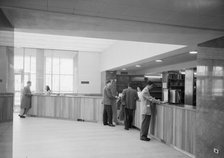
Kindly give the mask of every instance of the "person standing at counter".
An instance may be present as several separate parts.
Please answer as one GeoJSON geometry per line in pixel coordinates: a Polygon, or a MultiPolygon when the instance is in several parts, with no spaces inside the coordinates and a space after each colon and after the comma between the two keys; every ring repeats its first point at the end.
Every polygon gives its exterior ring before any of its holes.
{"type": "Polygon", "coordinates": [[[161,101],[154,98],[150,95],[150,91],[153,87],[153,82],[149,81],[148,80],[146,87],[142,90],[141,95],[141,99],[142,113],[141,111],[142,115],[142,121],[140,133],[140,140],[146,141],[150,141],[150,138],[147,137],[148,135],[149,126],[151,118],[151,110],[150,105],[151,107],[153,103],[161,104],[162,103],[161,101]]]}
{"type": "Polygon", "coordinates": [[[45,90],[45,94],[50,94],[51,92],[50,87],[47,85],[46,84],[45,90]]]}
{"type": "Polygon", "coordinates": [[[112,127],[114,127],[114,126],[112,122],[112,116],[113,118],[112,109],[112,103],[113,99],[115,99],[117,98],[113,96],[111,90],[110,85],[111,87],[111,81],[107,81],[103,91],[103,102],[104,106],[103,117],[103,123],[104,125],[108,125],[112,127]]]}
{"type": "Polygon", "coordinates": [[[128,87],[124,92],[123,99],[124,97],[125,105],[125,118],[124,122],[125,126],[125,130],[130,130],[128,129],[132,127],[132,125],[133,119],[136,107],[136,102],[139,98],[136,90],[134,89],[133,88],[133,84],[131,83],[129,83],[128,87]]]}
{"type": "Polygon", "coordinates": [[[30,108],[31,108],[31,96],[32,96],[30,88],[31,86],[31,81],[28,81],[27,84],[26,88],[25,86],[22,92],[21,107],[19,108],[21,108],[19,116],[21,118],[25,118],[25,116],[30,108]]]}
{"type": "MultiPolygon", "coordinates": [[[[112,119],[114,123],[118,125],[119,123],[118,124],[117,113],[117,107],[116,100],[117,102],[116,97],[113,97],[112,101],[111,99],[112,103],[111,101],[112,107],[112,119]]],[[[114,80],[111,80],[111,84],[110,87],[112,95],[112,96],[116,96],[117,95],[116,84],[116,79],[112,79],[114,80]]]]}

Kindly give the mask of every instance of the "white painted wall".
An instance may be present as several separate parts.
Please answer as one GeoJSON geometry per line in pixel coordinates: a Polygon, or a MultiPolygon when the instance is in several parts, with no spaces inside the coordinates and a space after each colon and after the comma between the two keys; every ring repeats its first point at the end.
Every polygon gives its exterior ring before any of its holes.
{"type": "Polygon", "coordinates": [[[91,93],[100,94],[101,92],[101,82],[100,63],[100,53],[86,52],[79,52],[78,57],[78,93],[93,94],[91,93]],[[89,81],[89,84],[81,84],[81,81],[89,81]]]}
{"type": "Polygon", "coordinates": [[[142,60],[148,58],[165,53],[171,51],[185,47],[184,45],[175,45],[165,44],[147,43],[137,42],[123,41],[119,41],[114,44],[101,54],[101,71],[104,71],[119,67],[128,64],[142,60]]]}

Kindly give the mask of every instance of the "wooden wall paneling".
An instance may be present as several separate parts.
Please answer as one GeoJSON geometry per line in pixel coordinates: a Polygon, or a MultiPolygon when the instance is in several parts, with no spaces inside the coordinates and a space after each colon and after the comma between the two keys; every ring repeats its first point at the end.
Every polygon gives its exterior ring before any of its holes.
{"type": "Polygon", "coordinates": [[[5,122],[12,121],[13,119],[13,95],[11,96],[0,96],[0,122],[5,122]]]}
{"type": "Polygon", "coordinates": [[[74,117],[76,117],[73,119],[78,120],[76,119],[80,118],[80,98],[73,98],[74,102],[74,115],[75,113],[74,117]]]}
{"type": "Polygon", "coordinates": [[[81,116],[81,109],[82,111],[81,106],[81,100],[82,102],[81,98],[74,98],[77,99],[77,109],[78,115],[78,119],[81,119],[82,114],[81,116]]]}
{"type": "Polygon", "coordinates": [[[37,114],[38,116],[42,116],[41,114],[41,110],[44,108],[42,108],[44,101],[41,96],[39,96],[41,97],[37,96],[37,114]]]}
{"type": "Polygon", "coordinates": [[[59,97],[54,97],[55,99],[55,116],[56,118],[60,118],[61,114],[61,98],[59,97]]]}
{"type": "Polygon", "coordinates": [[[52,97],[47,97],[46,100],[46,104],[44,105],[48,105],[44,107],[46,107],[45,116],[50,117],[54,117],[55,111],[55,99],[52,97]]]}
{"type": "Polygon", "coordinates": [[[135,127],[139,128],[140,130],[141,126],[141,121],[140,120],[141,116],[139,115],[141,115],[140,108],[141,104],[140,106],[141,103],[137,101],[136,106],[135,114],[134,117],[135,115],[133,123],[135,127]]]}
{"type": "Polygon", "coordinates": [[[157,129],[156,133],[156,137],[162,140],[163,140],[163,129],[164,115],[163,117],[164,110],[164,106],[159,106],[161,105],[157,106],[157,110],[156,121],[156,125],[157,129]]]}
{"type": "Polygon", "coordinates": [[[97,99],[93,99],[93,121],[96,122],[97,122],[96,117],[97,103],[97,99]]]}
{"type": "Polygon", "coordinates": [[[173,108],[169,107],[164,107],[164,116],[163,120],[164,118],[163,124],[164,122],[163,137],[164,141],[168,144],[173,144],[173,108]]]}
{"type": "Polygon", "coordinates": [[[75,113],[74,106],[74,99],[71,97],[69,97],[68,100],[69,110],[68,108],[69,112],[68,119],[70,120],[74,120],[75,116],[74,118],[75,113]]]}
{"type": "Polygon", "coordinates": [[[188,110],[185,110],[185,134],[184,132],[185,137],[184,150],[192,154],[194,154],[195,140],[195,125],[196,113],[192,111],[188,110]]]}
{"type": "Polygon", "coordinates": [[[93,100],[92,98],[84,98],[84,105],[80,105],[83,107],[84,120],[91,121],[93,121],[93,113],[94,109],[93,100]]]}
{"type": "Polygon", "coordinates": [[[102,103],[102,99],[96,99],[96,112],[95,110],[96,114],[96,121],[98,122],[102,122],[103,118],[103,111],[104,105],[102,103]]]}
{"type": "Polygon", "coordinates": [[[60,97],[62,98],[61,102],[62,102],[61,106],[62,108],[61,113],[62,111],[61,115],[62,113],[61,117],[65,119],[67,119],[69,115],[69,97],[60,97]]]}
{"type": "Polygon", "coordinates": [[[84,112],[85,108],[84,104],[85,106],[85,99],[84,98],[80,98],[80,119],[84,119],[84,114],[85,116],[84,112]],[[81,106],[82,105],[84,106],[81,106]]]}
{"type": "Polygon", "coordinates": [[[28,114],[32,114],[31,113],[34,115],[37,115],[37,108],[38,106],[37,105],[38,97],[32,97],[32,102],[31,107],[33,107],[29,110],[28,114]]]}
{"type": "Polygon", "coordinates": [[[184,121],[183,122],[184,115],[183,117],[184,113],[182,109],[178,109],[177,107],[176,112],[176,124],[175,129],[176,133],[175,138],[175,144],[173,144],[179,148],[179,149],[183,149],[183,142],[184,140],[183,135],[183,131],[184,123],[183,125],[184,121]]]}

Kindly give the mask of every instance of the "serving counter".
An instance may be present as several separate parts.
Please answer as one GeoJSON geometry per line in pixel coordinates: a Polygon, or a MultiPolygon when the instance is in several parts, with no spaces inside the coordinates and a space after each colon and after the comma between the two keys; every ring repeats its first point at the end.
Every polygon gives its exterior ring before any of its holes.
{"type": "MultiPolygon", "coordinates": [[[[150,134],[157,139],[169,145],[193,155],[195,154],[195,129],[196,111],[195,107],[186,105],[180,105],[160,104],[162,105],[157,105],[152,108],[152,117],[150,125],[150,134]]],[[[61,119],[78,120],[78,119],[87,121],[96,122],[102,122],[103,110],[102,97],[92,96],[60,96],[38,95],[33,95],[32,100],[32,107],[28,114],[33,116],[54,118],[61,119]]],[[[140,102],[137,102],[137,108],[135,112],[135,119],[133,125],[140,129],[141,123],[140,102]]]]}
{"type": "MultiPolygon", "coordinates": [[[[195,128],[196,118],[196,109],[194,106],[188,105],[165,104],[164,104],[159,104],[161,105],[156,105],[152,107],[152,116],[150,124],[150,134],[157,139],[169,145],[174,147],[191,154],[194,155],[195,153],[195,134],[196,126],[195,128]]],[[[137,108],[135,112],[135,116],[134,125],[138,128],[142,127],[141,126],[141,122],[142,118],[140,112],[140,102],[137,102],[137,108]]]]}
{"type": "Polygon", "coordinates": [[[101,103],[102,101],[102,97],[94,96],[65,96],[39,95],[33,95],[32,98],[32,106],[28,113],[28,114],[32,116],[45,117],[61,119],[78,120],[78,119],[88,121],[97,122],[101,122],[102,120],[103,106],[101,103]]]}

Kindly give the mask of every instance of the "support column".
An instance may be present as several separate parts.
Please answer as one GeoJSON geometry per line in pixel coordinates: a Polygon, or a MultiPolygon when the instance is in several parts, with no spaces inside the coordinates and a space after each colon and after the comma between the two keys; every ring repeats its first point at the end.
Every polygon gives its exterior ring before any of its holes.
{"type": "MultiPolygon", "coordinates": [[[[223,102],[224,104],[224,47],[219,48],[199,47],[198,59],[197,60],[198,64],[197,69],[197,100],[196,131],[196,158],[223,158],[224,152],[223,142],[224,140],[224,107],[223,102]],[[218,153],[214,153],[214,149],[219,149],[218,153]]],[[[224,46],[224,42],[222,42],[223,46],[224,46]]]]}

